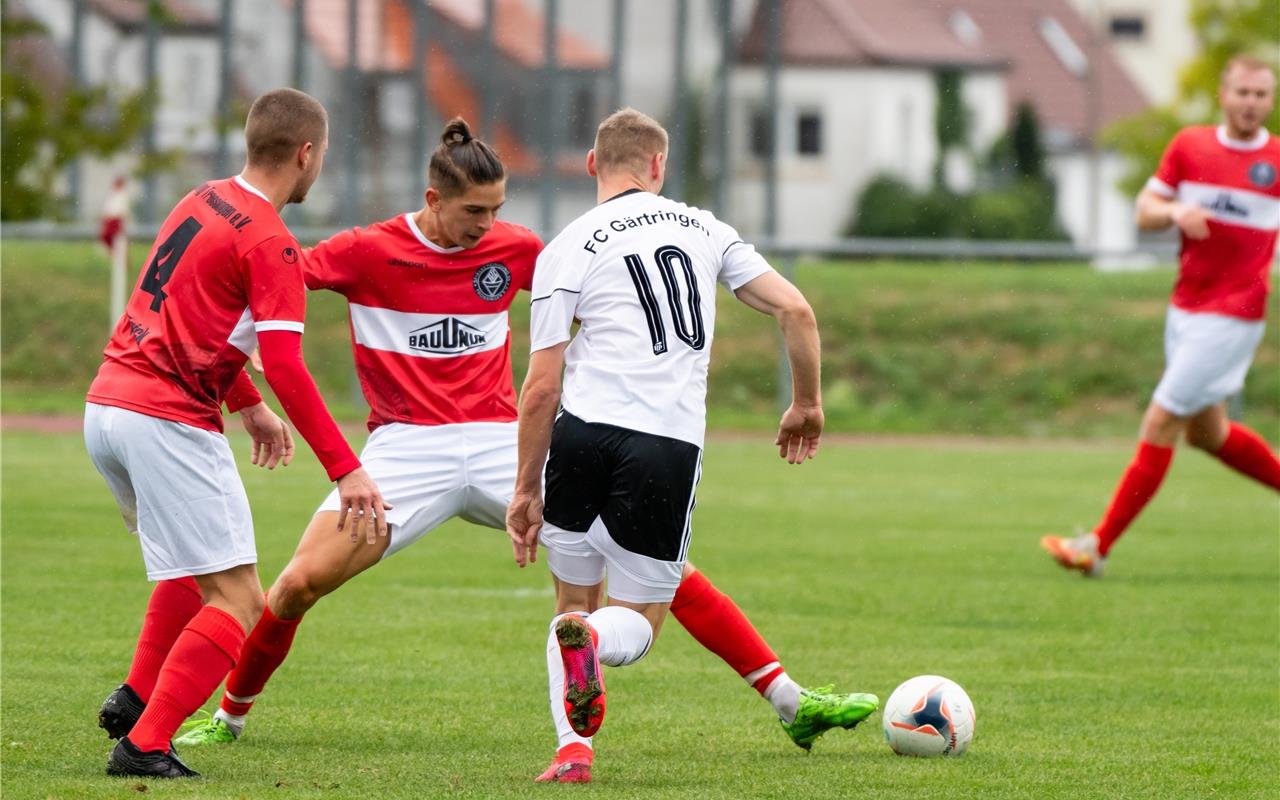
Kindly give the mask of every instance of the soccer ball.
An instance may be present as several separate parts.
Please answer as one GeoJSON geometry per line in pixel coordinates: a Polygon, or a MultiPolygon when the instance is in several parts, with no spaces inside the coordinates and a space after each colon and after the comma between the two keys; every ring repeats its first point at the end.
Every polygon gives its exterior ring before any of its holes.
{"type": "Polygon", "coordinates": [[[974,735],[976,722],[974,708],[968,696],[958,684],[941,676],[925,675],[911,678],[896,688],[886,703],[882,714],[885,738],[891,748],[899,755],[921,756],[960,755],[966,751],[974,735]]]}

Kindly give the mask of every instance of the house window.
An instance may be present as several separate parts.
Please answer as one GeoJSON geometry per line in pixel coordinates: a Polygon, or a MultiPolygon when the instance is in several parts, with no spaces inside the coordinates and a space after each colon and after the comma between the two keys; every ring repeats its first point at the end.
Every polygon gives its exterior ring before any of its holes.
{"type": "Polygon", "coordinates": [[[750,153],[759,159],[768,159],[772,146],[773,122],[772,114],[760,108],[752,113],[750,123],[750,153]]]}
{"type": "Polygon", "coordinates": [[[1109,28],[1111,36],[1116,39],[1141,40],[1145,37],[1145,19],[1138,15],[1118,15],[1110,18],[1109,23],[1109,28]]]}
{"type": "Polygon", "coordinates": [[[797,119],[797,152],[802,155],[822,155],[822,116],[816,112],[802,112],[797,119]]]}

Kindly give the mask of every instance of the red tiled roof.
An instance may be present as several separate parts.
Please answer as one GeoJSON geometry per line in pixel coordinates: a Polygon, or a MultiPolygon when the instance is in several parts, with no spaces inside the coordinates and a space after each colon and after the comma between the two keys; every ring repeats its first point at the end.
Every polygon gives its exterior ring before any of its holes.
{"type": "MultiPolygon", "coordinates": [[[[785,64],[845,66],[896,65],[980,67],[1006,66],[1010,113],[1024,100],[1034,105],[1044,127],[1076,139],[1089,139],[1089,82],[1071,73],[1041,35],[1042,20],[1054,18],[1083,52],[1095,59],[1099,127],[1148,107],[1148,102],[1107,45],[1092,47],[1087,24],[1067,0],[786,0],[783,4],[781,58],[785,64]],[[950,18],[961,11],[969,16],[982,34],[978,40],[967,44],[951,29],[950,18]]],[[[764,59],[764,4],[760,4],[742,43],[741,60],[757,64],[764,59]]]]}
{"type": "MultiPolygon", "coordinates": [[[[984,49],[966,44],[951,32],[936,3],[929,0],[788,0],[782,3],[782,38],[780,56],[784,63],[812,65],[951,65],[975,68],[1001,66],[1003,60],[984,49]]],[[[766,3],[759,3],[741,47],[741,60],[750,63],[761,63],[765,57],[766,3]]]]}
{"type": "Polygon", "coordinates": [[[1099,71],[1092,83],[1097,87],[1099,127],[1144,109],[1150,104],[1105,42],[1092,48],[1088,25],[1067,0],[950,0],[947,11],[961,8],[972,17],[982,31],[982,46],[1006,59],[1013,66],[1008,76],[1008,95],[1011,112],[1022,101],[1031,102],[1045,130],[1057,129],[1078,139],[1089,139],[1088,122],[1089,82],[1069,72],[1040,34],[1041,19],[1055,18],[1075,43],[1095,64],[1099,71]]]}

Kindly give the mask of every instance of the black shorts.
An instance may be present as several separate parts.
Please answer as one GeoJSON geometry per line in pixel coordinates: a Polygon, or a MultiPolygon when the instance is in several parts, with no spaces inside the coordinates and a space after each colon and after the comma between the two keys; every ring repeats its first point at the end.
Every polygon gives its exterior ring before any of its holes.
{"type": "Polygon", "coordinates": [[[687,555],[696,487],[701,471],[701,448],[688,442],[601,423],[588,423],[567,412],[561,412],[554,425],[546,471],[544,520],[567,531],[586,532],[598,516],[602,519],[612,540],[626,551],[662,561],[683,562],[687,555]]]}

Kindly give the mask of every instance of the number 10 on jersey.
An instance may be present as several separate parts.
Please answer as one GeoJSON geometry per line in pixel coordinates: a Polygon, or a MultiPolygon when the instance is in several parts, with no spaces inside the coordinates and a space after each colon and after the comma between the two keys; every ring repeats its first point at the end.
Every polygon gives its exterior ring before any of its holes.
{"type": "MultiPolygon", "coordinates": [[[[665,245],[655,250],[654,257],[665,291],[676,337],[694,350],[702,350],[707,340],[701,308],[701,300],[691,258],[685,251],[675,245],[665,245]],[[683,304],[679,296],[683,291],[684,299],[683,304]],[[679,285],[682,276],[684,287],[679,285]]],[[[642,260],[638,254],[627,254],[624,259],[646,318],[654,355],[660,355],[668,351],[667,334],[660,307],[642,260]]]]}

